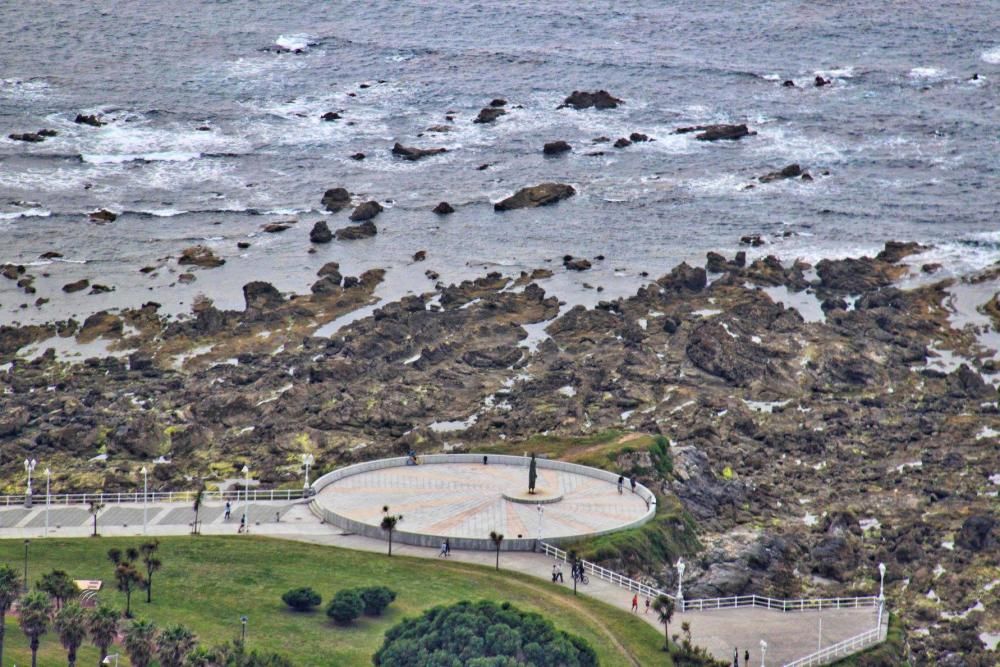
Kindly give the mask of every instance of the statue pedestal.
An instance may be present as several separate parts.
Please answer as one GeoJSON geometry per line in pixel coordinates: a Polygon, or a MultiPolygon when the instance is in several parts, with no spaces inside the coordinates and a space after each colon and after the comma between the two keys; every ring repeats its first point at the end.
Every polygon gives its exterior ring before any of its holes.
{"type": "Polygon", "coordinates": [[[502,493],[502,497],[508,501],[521,504],[549,504],[559,502],[564,496],[560,493],[543,489],[536,489],[535,493],[531,494],[526,490],[506,491],[502,493]]]}

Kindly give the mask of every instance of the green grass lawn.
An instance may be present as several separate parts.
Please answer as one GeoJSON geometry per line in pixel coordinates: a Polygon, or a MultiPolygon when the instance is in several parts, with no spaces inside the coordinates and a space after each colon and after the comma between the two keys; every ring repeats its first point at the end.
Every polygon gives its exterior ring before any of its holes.
{"type": "MultiPolygon", "coordinates": [[[[153,604],[146,604],[144,592],[133,596],[134,616],[152,620],[159,626],[181,622],[195,631],[202,643],[212,645],[239,637],[241,615],[248,615],[248,648],[281,652],[301,666],[370,665],[372,655],[381,644],[385,631],[404,617],[434,606],[468,600],[508,601],[523,609],[539,612],[561,629],[584,637],[596,649],[602,665],[670,665],[667,655],[660,651],[663,636],[645,622],[605,604],[535,578],[462,563],[393,556],[254,537],[199,537],[161,538],[162,570],[153,577],[153,604]],[[378,584],[388,586],[399,594],[383,618],[364,618],[346,628],[333,625],[324,614],[325,604],[338,589],[378,584]],[[289,612],[279,598],[284,591],[308,585],[323,595],[323,610],[305,614],[289,612]]],[[[110,538],[32,540],[30,548],[29,577],[33,583],[44,573],[58,567],[77,579],[102,579],[106,583],[100,599],[124,609],[124,596],[114,590],[106,551],[112,547],[139,546],[140,539],[110,538]]],[[[3,665],[29,665],[31,655],[15,619],[8,618],[3,665]]],[[[65,666],[65,655],[54,633],[43,637],[39,660],[40,667],[65,666]]],[[[0,562],[23,568],[23,542],[19,540],[0,541],[0,562]]],[[[79,665],[97,665],[97,653],[88,645],[80,654],[79,665]]]]}

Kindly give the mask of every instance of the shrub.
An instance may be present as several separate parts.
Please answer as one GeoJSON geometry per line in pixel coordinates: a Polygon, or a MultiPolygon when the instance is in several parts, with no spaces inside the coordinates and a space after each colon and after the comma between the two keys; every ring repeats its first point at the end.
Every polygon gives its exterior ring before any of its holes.
{"type": "Polygon", "coordinates": [[[322,601],[321,596],[312,589],[308,587],[300,587],[302,588],[291,589],[282,595],[282,600],[290,607],[296,611],[309,611],[313,607],[320,605],[322,601]]]}
{"type": "Polygon", "coordinates": [[[340,624],[347,624],[360,616],[364,610],[365,606],[364,601],[358,591],[354,589],[340,590],[335,594],[328,607],[326,612],[328,617],[340,624]]]}
{"type": "Polygon", "coordinates": [[[523,664],[546,665],[573,665],[579,667],[594,667],[598,665],[596,654],[585,640],[558,630],[548,620],[537,614],[523,612],[507,603],[499,605],[488,601],[472,602],[464,601],[448,607],[434,607],[419,617],[406,619],[386,632],[384,644],[372,658],[376,666],[426,664],[494,667],[523,664]],[[433,656],[433,663],[417,662],[415,656],[433,656]]]}
{"type": "Polygon", "coordinates": [[[364,614],[371,616],[380,616],[390,603],[394,601],[396,597],[396,593],[387,587],[380,586],[358,589],[364,604],[364,614]]]}

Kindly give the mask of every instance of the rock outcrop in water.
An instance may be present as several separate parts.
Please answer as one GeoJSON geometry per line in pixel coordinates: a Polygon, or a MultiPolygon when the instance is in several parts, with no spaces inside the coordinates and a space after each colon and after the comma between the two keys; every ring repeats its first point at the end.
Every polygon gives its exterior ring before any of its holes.
{"type": "Polygon", "coordinates": [[[571,151],[572,147],[565,141],[559,140],[556,141],[545,143],[543,147],[543,154],[548,155],[557,155],[571,151]]]}
{"type": "Polygon", "coordinates": [[[184,249],[178,260],[178,264],[199,266],[205,268],[213,268],[221,266],[225,263],[225,259],[220,258],[208,247],[201,245],[197,245],[184,249]]]}
{"type": "Polygon", "coordinates": [[[473,122],[479,124],[484,124],[491,123],[498,119],[499,117],[507,114],[507,111],[501,108],[489,107],[482,108],[473,122]]]}
{"type": "Polygon", "coordinates": [[[310,242],[319,244],[328,243],[333,239],[333,235],[326,222],[327,221],[320,221],[316,222],[310,232],[310,242]]]}
{"type": "Polygon", "coordinates": [[[439,215],[447,215],[455,212],[455,209],[447,202],[442,201],[435,206],[432,212],[439,215]]]}
{"type": "Polygon", "coordinates": [[[747,136],[757,135],[755,131],[750,131],[746,124],[741,124],[733,125],[727,124],[719,124],[715,125],[693,126],[679,128],[675,130],[675,134],[683,134],[697,132],[694,139],[702,141],[737,140],[747,136]]]}
{"type": "Polygon", "coordinates": [[[447,152],[447,148],[441,148],[423,149],[412,147],[406,147],[397,142],[392,149],[392,154],[411,161],[415,161],[428,156],[431,156],[447,152]]]}
{"type": "Polygon", "coordinates": [[[497,211],[504,211],[525,208],[531,208],[550,205],[574,195],[576,191],[572,186],[566,184],[552,183],[543,183],[536,186],[523,188],[511,196],[495,204],[493,208],[497,211]]]}
{"type": "Polygon", "coordinates": [[[103,121],[99,115],[95,114],[78,114],[73,121],[77,124],[82,124],[94,127],[101,127],[107,124],[107,123],[103,121]]]}
{"type": "Polygon", "coordinates": [[[351,225],[344,228],[338,229],[335,235],[338,240],[355,240],[373,237],[377,234],[377,228],[371,220],[367,220],[357,225],[351,225]]]}
{"type": "Polygon", "coordinates": [[[557,108],[570,107],[581,110],[593,107],[597,109],[612,109],[625,102],[604,90],[600,90],[595,92],[575,91],[568,96],[561,105],[557,108]]]}
{"type": "Polygon", "coordinates": [[[341,187],[328,189],[324,194],[320,203],[330,212],[337,212],[349,206],[351,201],[350,193],[346,189],[341,187]]]}
{"type": "Polygon", "coordinates": [[[376,201],[371,200],[359,204],[350,215],[349,219],[354,222],[361,222],[371,220],[385,209],[376,201]]]}

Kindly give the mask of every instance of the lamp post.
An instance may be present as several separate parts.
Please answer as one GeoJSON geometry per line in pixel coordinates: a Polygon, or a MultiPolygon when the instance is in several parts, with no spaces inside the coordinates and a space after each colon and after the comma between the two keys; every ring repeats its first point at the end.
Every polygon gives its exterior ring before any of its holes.
{"type": "Polygon", "coordinates": [[[36,459],[24,459],[24,466],[27,476],[27,485],[25,501],[25,506],[29,508],[32,506],[32,485],[31,476],[37,464],[36,459]]]}
{"type": "Polygon", "coordinates": [[[765,658],[767,646],[767,642],[764,639],[760,640],[761,654],[761,667],[765,667],[765,658]]]}
{"type": "Polygon", "coordinates": [[[244,476],[244,494],[245,498],[243,519],[244,517],[244,527],[245,533],[249,534],[249,468],[245,464],[242,469],[244,476]]]}
{"type": "Polygon", "coordinates": [[[310,453],[305,453],[302,457],[302,461],[304,465],[305,470],[304,489],[309,489],[309,470],[316,458],[310,453]]]}
{"type": "Polygon", "coordinates": [[[684,603],[682,585],[683,576],[686,566],[682,558],[679,558],[676,564],[676,568],[678,573],[677,592],[677,601],[680,607],[682,613],[684,610],[684,603]]]}
{"type": "Polygon", "coordinates": [[[141,472],[144,478],[143,514],[143,534],[147,536],[148,516],[148,469],[143,465],[141,472]]]}
{"type": "Polygon", "coordinates": [[[46,495],[45,518],[45,536],[47,536],[49,532],[49,509],[51,497],[50,496],[50,484],[51,472],[48,467],[44,470],[46,478],[46,495]]]}
{"type": "Polygon", "coordinates": [[[542,532],[544,509],[540,503],[536,504],[536,508],[538,515],[538,541],[540,545],[542,538],[542,532]]]}
{"type": "Polygon", "coordinates": [[[880,585],[878,601],[878,608],[877,625],[876,629],[878,634],[881,628],[881,620],[885,602],[884,589],[884,580],[886,569],[885,563],[880,562],[878,566],[880,577],[880,585]]]}
{"type": "Polygon", "coordinates": [[[119,653],[110,654],[103,659],[101,664],[106,664],[108,665],[112,664],[112,658],[114,658],[114,663],[115,667],[118,667],[119,653]]]}
{"type": "Polygon", "coordinates": [[[24,543],[24,589],[26,593],[29,589],[28,578],[28,566],[29,548],[30,540],[25,538],[24,543]]]}
{"type": "Polygon", "coordinates": [[[239,618],[242,625],[241,632],[241,644],[245,645],[247,624],[248,622],[248,616],[243,615],[239,618]]]}

